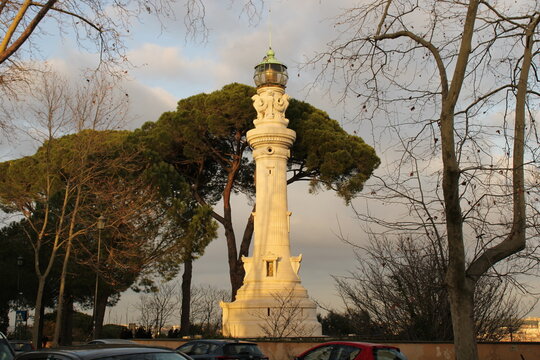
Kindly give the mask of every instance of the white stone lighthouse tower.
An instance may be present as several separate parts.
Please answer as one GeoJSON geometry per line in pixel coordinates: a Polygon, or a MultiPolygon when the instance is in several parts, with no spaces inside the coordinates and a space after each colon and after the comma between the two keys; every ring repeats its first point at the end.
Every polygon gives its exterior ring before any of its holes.
{"type": "Polygon", "coordinates": [[[253,156],[256,163],[256,211],[254,215],[254,230],[253,257],[243,257],[244,268],[246,272],[243,285],[238,291],[235,302],[220,304],[223,311],[223,335],[227,337],[257,337],[282,335],[286,337],[307,336],[321,336],[321,326],[316,317],[316,305],[308,296],[306,289],[302,286],[298,274],[302,255],[291,257],[290,250],[289,235],[291,214],[287,207],[287,181],[286,177],[287,163],[296,135],[295,131],[287,128],[289,121],[284,117],[289,98],[284,89],[288,79],[286,66],[276,60],[274,51],[270,48],[262,62],[255,67],[254,81],[257,86],[257,95],[253,95],[254,106],[257,112],[257,117],[254,121],[255,128],[247,132],[247,139],[253,150],[253,156]]]}

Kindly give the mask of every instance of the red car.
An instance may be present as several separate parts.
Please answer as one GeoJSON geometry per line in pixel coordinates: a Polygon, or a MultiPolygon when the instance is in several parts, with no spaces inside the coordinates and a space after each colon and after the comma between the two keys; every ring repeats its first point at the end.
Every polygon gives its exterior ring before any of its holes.
{"type": "Polygon", "coordinates": [[[295,358],[295,360],[407,360],[406,356],[400,352],[400,349],[394,346],[359,342],[337,341],[331,342],[323,343],[311,348],[295,358]]]}

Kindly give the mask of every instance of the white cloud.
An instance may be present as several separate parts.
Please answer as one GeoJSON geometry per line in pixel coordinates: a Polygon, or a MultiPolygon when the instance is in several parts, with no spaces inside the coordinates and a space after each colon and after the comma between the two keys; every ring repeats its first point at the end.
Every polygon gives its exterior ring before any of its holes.
{"type": "Polygon", "coordinates": [[[159,87],[150,87],[145,85],[138,81],[125,81],[123,85],[127,94],[129,94],[130,100],[129,117],[129,123],[125,126],[130,129],[134,129],[140,127],[144,122],[151,121],[156,121],[163,112],[168,111],[173,111],[176,107],[177,99],[170,93],[164,89],[159,87]]]}

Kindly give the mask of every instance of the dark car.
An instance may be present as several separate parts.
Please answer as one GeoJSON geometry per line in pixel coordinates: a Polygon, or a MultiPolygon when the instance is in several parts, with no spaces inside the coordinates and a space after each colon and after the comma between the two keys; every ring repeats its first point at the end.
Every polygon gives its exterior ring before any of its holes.
{"type": "Polygon", "coordinates": [[[15,355],[14,351],[11,346],[4,334],[0,331],[0,360],[11,360],[13,359],[15,355]]]}
{"type": "Polygon", "coordinates": [[[87,343],[88,345],[93,344],[137,344],[136,342],[126,339],[95,339],[88,342],[87,343]]]}
{"type": "Polygon", "coordinates": [[[297,360],[407,360],[406,356],[397,347],[388,345],[356,342],[335,341],[337,342],[331,342],[323,343],[311,348],[295,358],[297,360]]]}
{"type": "Polygon", "coordinates": [[[158,347],[153,347],[138,345],[107,345],[100,344],[96,345],[83,345],[75,347],[70,347],[54,348],[22,353],[15,358],[18,360],[112,360],[191,360],[189,357],[170,349],[158,347]]]}
{"type": "Polygon", "coordinates": [[[34,348],[31,342],[32,341],[22,340],[9,340],[9,342],[15,352],[15,354],[19,354],[20,353],[34,350],[34,348]]]}
{"type": "Polygon", "coordinates": [[[243,341],[231,340],[208,340],[202,339],[190,341],[178,347],[177,350],[188,355],[195,360],[231,360],[235,359],[248,360],[269,360],[260,350],[256,343],[243,341]]]}

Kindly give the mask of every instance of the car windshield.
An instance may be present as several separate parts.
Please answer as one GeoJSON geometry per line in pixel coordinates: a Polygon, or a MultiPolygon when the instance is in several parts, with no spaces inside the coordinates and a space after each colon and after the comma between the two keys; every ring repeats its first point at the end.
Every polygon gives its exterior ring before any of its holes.
{"type": "Polygon", "coordinates": [[[181,351],[187,354],[189,354],[194,346],[196,344],[194,343],[187,343],[183,345],[182,345],[177,348],[177,350],[181,351]]]}
{"type": "Polygon", "coordinates": [[[399,351],[399,350],[392,348],[376,348],[374,351],[374,355],[375,360],[407,360],[407,359],[404,354],[399,351]]]}
{"type": "Polygon", "coordinates": [[[227,355],[231,355],[244,354],[255,355],[259,356],[263,355],[259,348],[258,348],[256,344],[245,344],[240,343],[236,344],[229,344],[224,347],[224,354],[227,355]]]}
{"type": "Polygon", "coordinates": [[[357,356],[360,353],[361,349],[351,346],[336,346],[332,354],[332,359],[339,360],[354,360],[357,356]]]}

